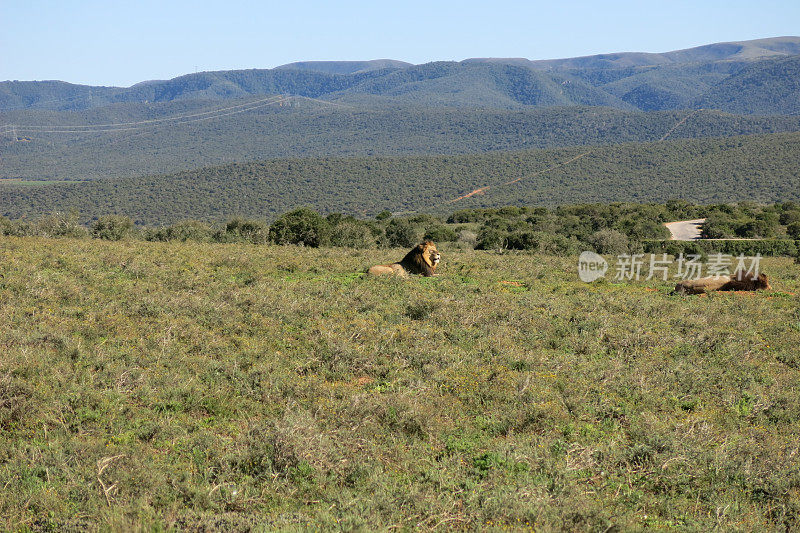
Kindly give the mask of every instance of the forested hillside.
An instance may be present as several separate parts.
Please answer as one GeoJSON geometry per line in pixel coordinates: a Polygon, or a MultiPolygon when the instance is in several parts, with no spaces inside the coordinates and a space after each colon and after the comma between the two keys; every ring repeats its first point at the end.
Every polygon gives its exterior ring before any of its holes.
{"type": "Polygon", "coordinates": [[[800,113],[800,56],[794,56],[789,58],[758,62],[723,80],[699,98],[696,105],[708,108],[724,109],[734,113],[751,114],[787,114],[796,115],[800,113]]]}
{"type": "MultiPolygon", "coordinates": [[[[10,135],[0,136],[0,177],[9,178],[77,180],[124,177],[180,171],[221,164],[288,157],[448,154],[655,141],[671,131],[670,138],[686,138],[800,131],[800,117],[772,117],[738,116],[712,111],[667,111],[646,113],[595,107],[530,108],[517,110],[404,107],[385,109],[334,106],[302,99],[292,99],[282,105],[253,104],[244,112],[201,121],[209,111],[219,109],[219,103],[193,101],[146,105],[122,104],[78,112],[18,111],[6,114],[14,123],[27,120],[38,128],[16,133],[24,140],[14,142],[10,135]],[[90,125],[133,122],[116,130],[90,125]]],[[[252,104],[251,99],[231,102],[231,106],[252,104]]]]}
{"type": "Polygon", "coordinates": [[[703,203],[739,201],[770,202],[800,200],[800,132],[742,137],[683,140],[600,147],[582,147],[455,156],[278,159],[255,163],[226,165],[167,175],[33,187],[9,185],[0,188],[0,214],[11,218],[28,217],[59,210],[76,210],[83,220],[110,214],[123,214],[145,224],[162,224],[190,218],[219,221],[236,214],[270,219],[297,206],[307,205],[324,213],[335,212],[371,217],[381,211],[443,213],[462,207],[492,207],[508,205],[553,205],[584,202],[632,201],[637,202],[660,202],[677,198],[703,203]],[[479,189],[483,190],[455,203],[451,201],[479,189]]]}

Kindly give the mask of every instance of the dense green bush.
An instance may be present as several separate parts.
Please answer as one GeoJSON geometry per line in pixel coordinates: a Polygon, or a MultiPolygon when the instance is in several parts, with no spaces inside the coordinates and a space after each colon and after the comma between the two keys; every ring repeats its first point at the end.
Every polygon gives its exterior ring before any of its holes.
{"type": "Polygon", "coordinates": [[[721,253],[736,256],[740,255],[751,256],[758,254],[765,256],[784,256],[793,257],[798,253],[797,241],[786,239],[766,239],[764,240],[709,240],[687,241],[643,241],[643,249],[645,253],[667,253],[675,255],[680,253],[689,254],[707,255],[711,253],[721,253]]]}
{"type": "MultiPolygon", "coordinates": [[[[552,208],[484,208],[454,212],[447,220],[469,221],[447,224],[440,218],[426,213],[405,217],[360,220],[350,215],[332,213],[324,217],[309,208],[297,209],[281,216],[269,227],[262,221],[236,217],[215,228],[204,222],[188,220],[164,228],[147,228],[138,233],[128,218],[117,216],[102,217],[91,224],[92,235],[98,238],[115,239],[139,233],[145,240],[181,240],[293,244],[358,248],[381,246],[408,248],[427,238],[436,242],[460,242],[459,246],[488,250],[516,249],[555,255],[569,255],[591,248],[605,254],[693,251],[702,254],[713,252],[793,256],[796,249],[793,239],[800,239],[800,221],[783,226],[780,221],[791,221],[798,209],[795,203],[763,205],[748,202],[699,206],[680,201],[672,201],[665,204],[579,204],[552,208]],[[720,239],[747,237],[753,241],[723,240],[716,244],[711,240],[686,243],[670,241],[664,222],[676,220],[683,216],[706,217],[705,234],[720,239]]],[[[67,215],[57,213],[43,217],[32,224],[0,218],[0,235],[86,236],[86,228],[77,224],[75,213],[67,215]]]]}
{"type": "Polygon", "coordinates": [[[323,246],[329,243],[330,235],[330,226],[326,219],[314,210],[307,208],[300,208],[281,216],[269,227],[269,240],[279,245],[292,244],[315,247],[323,246]]]}
{"type": "Polygon", "coordinates": [[[376,243],[375,236],[370,226],[362,221],[349,217],[350,218],[339,222],[331,228],[330,239],[331,246],[354,248],[374,247],[376,243]]]}
{"type": "Polygon", "coordinates": [[[224,229],[215,234],[215,240],[222,242],[250,242],[254,244],[263,244],[269,241],[269,227],[265,222],[239,217],[235,217],[227,222],[224,229]]]}
{"type": "Polygon", "coordinates": [[[35,228],[35,234],[45,237],[64,237],[79,238],[86,237],[88,233],[87,229],[78,222],[79,218],[76,212],[65,213],[59,212],[56,212],[42,217],[37,221],[35,228]]]}
{"type": "Polygon", "coordinates": [[[597,253],[604,254],[610,254],[615,255],[628,253],[630,241],[626,235],[616,230],[610,229],[603,229],[593,234],[589,240],[589,242],[594,248],[597,253]]]}
{"type": "Polygon", "coordinates": [[[477,235],[477,242],[475,248],[479,250],[496,250],[505,248],[506,246],[507,233],[498,229],[491,227],[483,227],[477,235]]]}
{"type": "Polygon", "coordinates": [[[767,238],[774,237],[777,232],[777,220],[774,224],[767,220],[760,219],[758,220],[753,220],[745,223],[736,228],[735,232],[737,237],[746,238],[767,238]]]}
{"type": "Polygon", "coordinates": [[[386,227],[385,232],[385,244],[390,247],[399,247],[406,248],[418,244],[422,237],[424,232],[418,225],[413,223],[407,219],[392,219],[386,227]]]}
{"type": "Polygon", "coordinates": [[[443,224],[438,224],[427,228],[424,233],[423,239],[427,240],[431,240],[435,242],[455,242],[458,238],[458,234],[454,229],[443,224]]]}
{"type": "Polygon", "coordinates": [[[533,251],[544,254],[560,256],[575,255],[580,253],[580,241],[574,238],[542,232],[527,230],[510,233],[506,240],[506,247],[512,249],[533,251]]]}
{"type": "Polygon", "coordinates": [[[24,236],[32,233],[32,229],[28,223],[21,221],[12,221],[4,217],[0,216],[0,235],[7,236],[24,236]]]}
{"type": "Polygon", "coordinates": [[[485,213],[480,210],[474,209],[465,209],[463,210],[456,211],[449,216],[447,220],[448,223],[467,223],[480,222],[485,219],[485,213]]]}
{"type": "Polygon", "coordinates": [[[213,231],[211,226],[203,222],[195,220],[186,220],[164,228],[149,229],[145,231],[145,239],[152,241],[178,241],[183,242],[187,241],[208,242],[212,241],[213,231]]]}
{"type": "Polygon", "coordinates": [[[791,209],[783,211],[779,218],[779,222],[780,224],[788,226],[796,223],[800,223],[800,209],[791,209]]]}
{"type": "Polygon", "coordinates": [[[98,239],[117,241],[129,236],[132,232],[134,227],[133,222],[129,217],[117,215],[110,215],[98,218],[91,226],[91,236],[98,239]]]}

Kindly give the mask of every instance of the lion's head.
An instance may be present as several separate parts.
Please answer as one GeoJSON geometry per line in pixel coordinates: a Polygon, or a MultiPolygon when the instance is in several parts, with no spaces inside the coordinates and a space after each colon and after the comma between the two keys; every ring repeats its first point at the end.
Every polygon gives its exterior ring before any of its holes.
{"type": "Polygon", "coordinates": [[[435,244],[431,241],[425,241],[419,246],[422,246],[422,257],[425,262],[433,268],[435,269],[441,260],[441,256],[436,248],[435,244]]]}
{"type": "Polygon", "coordinates": [[[732,275],[730,285],[733,290],[745,290],[749,291],[760,290],[770,290],[771,288],[767,275],[762,272],[757,275],[739,270],[732,275]]]}
{"type": "Polygon", "coordinates": [[[436,268],[441,260],[441,256],[432,241],[425,241],[412,249],[400,263],[407,271],[413,274],[421,274],[425,276],[432,276],[436,268]]]}

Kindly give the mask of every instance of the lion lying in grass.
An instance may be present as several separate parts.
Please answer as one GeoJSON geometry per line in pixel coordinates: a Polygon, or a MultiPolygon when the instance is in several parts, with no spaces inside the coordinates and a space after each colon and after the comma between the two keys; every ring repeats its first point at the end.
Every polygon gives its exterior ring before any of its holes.
{"type": "Polygon", "coordinates": [[[692,280],[685,280],[678,283],[675,288],[674,292],[681,294],[698,294],[715,291],[746,291],[767,290],[771,289],[767,276],[763,273],[756,275],[742,271],[738,271],[732,275],[725,275],[717,277],[709,277],[692,280]]]}
{"type": "Polygon", "coordinates": [[[432,241],[425,241],[412,249],[400,262],[386,265],[379,265],[371,267],[367,273],[370,275],[397,275],[405,278],[408,274],[415,274],[425,276],[434,276],[436,268],[440,261],[440,255],[432,241]]]}

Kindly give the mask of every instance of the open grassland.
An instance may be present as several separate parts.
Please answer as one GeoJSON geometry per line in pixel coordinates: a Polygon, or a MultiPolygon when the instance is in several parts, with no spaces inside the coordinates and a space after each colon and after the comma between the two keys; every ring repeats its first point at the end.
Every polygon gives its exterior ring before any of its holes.
{"type": "Polygon", "coordinates": [[[352,250],[215,244],[0,238],[0,530],[182,529],[476,529],[597,530],[660,528],[780,531],[800,528],[800,292],[800,267],[787,258],[761,261],[773,280],[773,292],[687,298],[670,295],[671,284],[661,281],[580,283],[574,259],[445,250],[441,277],[373,280],[360,275],[371,264],[399,259],[404,250],[352,250]]]}

